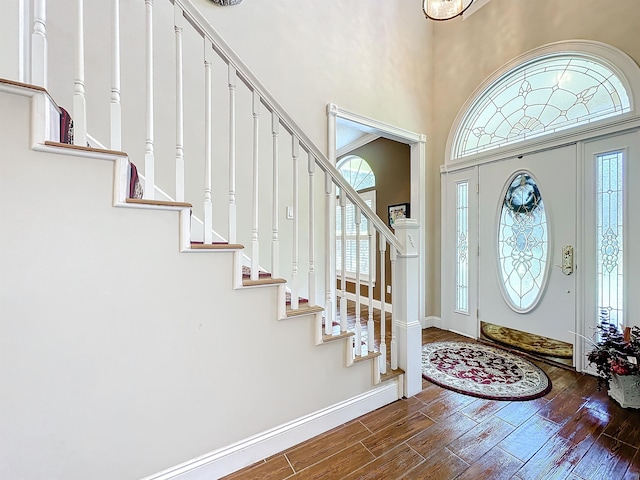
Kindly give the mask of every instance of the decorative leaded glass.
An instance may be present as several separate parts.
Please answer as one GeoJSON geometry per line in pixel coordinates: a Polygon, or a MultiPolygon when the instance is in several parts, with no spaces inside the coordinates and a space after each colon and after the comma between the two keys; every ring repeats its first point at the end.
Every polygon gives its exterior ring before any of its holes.
{"type": "Polygon", "coordinates": [[[589,57],[572,54],[563,54],[540,58],[524,64],[505,74],[486,89],[468,111],[457,130],[452,147],[452,158],[457,158],[599,120],[630,111],[630,100],[622,82],[610,68],[589,57]]]}
{"type": "Polygon", "coordinates": [[[622,328],[623,322],[623,167],[623,152],[619,151],[596,155],[597,183],[596,195],[597,207],[597,288],[598,308],[600,319],[611,322],[622,328]]]}
{"type": "Polygon", "coordinates": [[[498,247],[499,273],[503,291],[509,303],[514,310],[524,312],[532,309],[540,298],[548,264],[548,240],[547,219],[542,197],[536,182],[529,172],[518,172],[510,182],[501,207],[498,235],[498,247]]]}
{"type": "Polygon", "coordinates": [[[468,296],[469,282],[468,273],[469,269],[468,246],[468,181],[457,183],[456,216],[456,311],[462,313],[468,314],[468,296]]]}

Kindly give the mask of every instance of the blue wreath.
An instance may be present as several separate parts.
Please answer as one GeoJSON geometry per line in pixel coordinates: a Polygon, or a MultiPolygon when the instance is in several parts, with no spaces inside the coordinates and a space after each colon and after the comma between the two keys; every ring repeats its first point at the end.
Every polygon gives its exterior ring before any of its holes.
{"type": "Polygon", "coordinates": [[[541,195],[535,181],[528,175],[524,174],[520,174],[513,181],[507,191],[504,202],[508,209],[516,213],[530,213],[540,206],[541,200],[541,195]]]}

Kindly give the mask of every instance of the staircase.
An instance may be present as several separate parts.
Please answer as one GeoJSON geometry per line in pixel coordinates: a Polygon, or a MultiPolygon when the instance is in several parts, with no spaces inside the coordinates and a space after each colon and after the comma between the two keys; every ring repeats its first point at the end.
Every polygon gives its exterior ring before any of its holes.
{"type": "MultiPolygon", "coordinates": [[[[26,52],[34,66],[29,83],[0,78],[0,96],[12,119],[4,120],[0,167],[3,232],[0,237],[7,293],[1,304],[4,337],[12,345],[4,351],[12,364],[29,365],[35,361],[41,370],[27,368],[20,388],[11,372],[3,375],[2,388],[17,392],[5,410],[12,420],[4,432],[0,476],[12,478],[102,478],[217,478],[408,394],[404,369],[415,338],[397,337],[396,320],[410,310],[413,301],[406,287],[418,261],[411,249],[413,225],[399,223],[396,237],[343,179],[329,158],[312,142],[187,0],[148,2],[121,24],[117,0],[114,4],[109,120],[90,133],[87,120],[100,113],[87,108],[82,47],[71,98],[75,145],[60,143],[59,107],[46,84],[61,81],[70,74],[47,59],[46,45],[59,39],[47,37],[46,20],[44,1],[34,2],[32,47],[26,52]],[[356,302],[368,304],[367,317],[349,326],[344,281],[339,292],[335,260],[335,208],[349,202],[370,221],[369,250],[391,258],[394,298],[390,332],[374,330],[372,284],[367,299],[356,293],[356,302]],[[140,12],[147,27],[145,54],[148,75],[129,88],[146,99],[145,107],[120,105],[120,40],[134,24],[140,12]],[[175,117],[164,123],[154,111],[154,94],[167,98],[167,88],[155,84],[153,44],[168,32],[154,32],[154,14],[165,18],[172,11],[175,22],[170,32],[176,48],[174,96],[175,117]],[[200,37],[204,40],[202,115],[196,122],[187,104],[192,101],[182,45],[200,37]],[[130,161],[139,165],[144,187],[144,198],[129,198],[130,161]],[[44,451],[36,465],[23,459],[33,447],[44,451]],[[137,128],[122,128],[142,116],[145,129],[142,139],[137,128]],[[211,105],[225,96],[226,108],[215,117],[211,105]],[[283,203],[292,205],[293,219],[285,224],[283,203]],[[94,450],[111,451],[120,461],[115,464],[94,450]],[[172,132],[176,142],[169,144],[155,132],[172,132]],[[35,286],[34,302],[26,301],[30,281],[35,286]],[[26,339],[36,331],[36,354],[26,339]],[[222,75],[223,93],[211,86],[222,75]],[[38,432],[34,446],[24,432],[38,432]],[[250,115],[242,120],[240,106],[249,107],[250,115]],[[110,138],[109,149],[95,138],[110,138]],[[101,437],[80,442],[94,431],[101,437]],[[213,141],[220,130],[227,141],[213,141]],[[65,455],[72,455],[79,460],[66,463],[65,455]]],[[[83,25],[79,22],[77,43],[84,46],[83,25]]],[[[82,17],[82,0],[76,4],[82,17]]]]}

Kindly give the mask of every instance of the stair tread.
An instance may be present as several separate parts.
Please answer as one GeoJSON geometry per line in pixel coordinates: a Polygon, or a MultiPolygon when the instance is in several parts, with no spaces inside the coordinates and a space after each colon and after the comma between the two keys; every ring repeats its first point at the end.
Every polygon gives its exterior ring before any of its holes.
{"type": "Polygon", "coordinates": [[[287,306],[287,317],[291,317],[300,315],[304,315],[314,313],[319,313],[324,311],[324,307],[313,305],[304,305],[297,309],[291,309],[289,304],[287,306]]]}
{"type": "Polygon", "coordinates": [[[377,351],[373,351],[375,352],[367,352],[367,354],[354,357],[354,363],[357,363],[372,359],[381,356],[381,352],[377,351]]]}
{"type": "Polygon", "coordinates": [[[192,241],[191,246],[192,249],[209,250],[216,250],[221,249],[219,250],[238,249],[244,249],[244,245],[240,244],[234,244],[218,242],[213,244],[193,243],[192,241]]]}
{"type": "Polygon", "coordinates": [[[327,335],[323,334],[322,338],[323,342],[330,342],[350,337],[355,336],[355,332],[352,332],[348,331],[346,332],[341,332],[337,334],[333,335],[327,335]]]}
{"type": "Polygon", "coordinates": [[[269,285],[282,284],[287,282],[286,279],[278,278],[267,277],[263,278],[260,278],[256,280],[252,280],[249,278],[243,278],[242,283],[243,286],[248,286],[269,285]]]}
{"type": "Polygon", "coordinates": [[[399,368],[392,370],[389,362],[387,362],[387,372],[383,374],[383,373],[380,374],[380,378],[381,382],[383,382],[399,376],[404,374],[405,373],[403,369],[399,368]]]}
{"type": "Polygon", "coordinates": [[[83,151],[109,154],[121,156],[128,156],[128,154],[124,152],[115,150],[106,149],[84,146],[64,143],[52,141],[46,141],[43,143],[47,146],[83,151]]]}
{"type": "Polygon", "coordinates": [[[184,207],[192,208],[192,204],[185,202],[166,201],[160,200],[138,199],[130,198],[126,198],[126,203],[134,204],[149,205],[165,206],[184,207]]]}

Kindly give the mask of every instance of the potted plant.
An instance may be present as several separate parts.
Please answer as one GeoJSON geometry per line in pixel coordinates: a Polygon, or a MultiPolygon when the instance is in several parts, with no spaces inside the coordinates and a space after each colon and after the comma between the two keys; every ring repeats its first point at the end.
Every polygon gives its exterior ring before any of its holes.
{"type": "Polygon", "coordinates": [[[610,396],[624,407],[640,408],[640,327],[627,327],[621,332],[616,325],[604,320],[597,327],[596,341],[592,342],[594,348],[586,355],[590,365],[595,365],[598,376],[598,388],[608,388],[610,396]]]}

